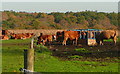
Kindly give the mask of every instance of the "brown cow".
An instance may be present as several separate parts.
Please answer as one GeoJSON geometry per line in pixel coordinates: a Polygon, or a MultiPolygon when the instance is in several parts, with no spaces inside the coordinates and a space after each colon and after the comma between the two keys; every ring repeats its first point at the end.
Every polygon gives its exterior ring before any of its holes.
{"type": "Polygon", "coordinates": [[[79,32],[81,33],[81,39],[86,39],[87,37],[87,33],[88,32],[84,31],[79,32]]]}
{"type": "Polygon", "coordinates": [[[22,35],[26,36],[26,38],[30,38],[35,35],[33,34],[35,33],[26,33],[22,35]]]}
{"type": "Polygon", "coordinates": [[[12,35],[11,33],[12,39],[26,39],[26,36],[22,33],[16,34],[12,33],[12,35]]]}
{"type": "Polygon", "coordinates": [[[52,35],[54,41],[55,40],[56,42],[57,39],[55,34],[52,35]]]}
{"type": "Polygon", "coordinates": [[[38,38],[38,40],[37,44],[41,44],[45,45],[47,41],[49,44],[53,41],[53,35],[43,35],[42,32],[38,38]]]}
{"type": "Polygon", "coordinates": [[[2,35],[9,35],[11,33],[7,30],[2,30],[2,35]]]}
{"type": "Polygon", "coordinates": [[[77,42],[80,36],[80,31],[63,31],[63,33],[64,39],[62,44],[65,45],[66,45],[66,41],[69,39],[70,40],[75,40],[75,44],[77,45],[77,42]]]}
{"type": "Polygon", "coordinates": [[[105,30],[101,32],[96,35],[96,39],[97,43],[100,43],[98,44],[103,45],[103,40],[106,39],[113,39],[114,43],[115,44],[116,44],[117,36],[118,36],[118,32],[114,30],[105,30]]]}
{"type": "Polygon", "coordinates": [[[25,39],[30,38],[35,35],[33,34],[35,33],[19,33],[17,34],[11,33],[12,39],[25,39]]]}
{"type": "Polygon", "coordinates": [[[56,41],[58,42],[62,42],[64,39],[64,34],[63,36],[64,31],[58,31],[56,34],[56,41]]]}
{"type": "Polygon", "coordinates": [[[2,35],[1,38],[3,40],[8,40],[10,38],[6,35],[2,35]]]}

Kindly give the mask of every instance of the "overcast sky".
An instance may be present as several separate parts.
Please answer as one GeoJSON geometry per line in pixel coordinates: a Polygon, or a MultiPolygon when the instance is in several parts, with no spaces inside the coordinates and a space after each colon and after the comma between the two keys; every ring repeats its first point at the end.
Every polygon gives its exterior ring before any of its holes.
{"type": "Polygon", "coordinates": [[[3,2],[118,2],[120,0],[0,0],[3,2]]]}
{"type": "Polygon", "coordinates": [[[54,12],[64,12],[71,11],[76,12],[88,10],[93,11],[97,10],[99,12],[118,12],[118,2],[2,2],[2,10],[10,10],[19,11],[34,12],[43,12],[47,13],[54,12]]]}

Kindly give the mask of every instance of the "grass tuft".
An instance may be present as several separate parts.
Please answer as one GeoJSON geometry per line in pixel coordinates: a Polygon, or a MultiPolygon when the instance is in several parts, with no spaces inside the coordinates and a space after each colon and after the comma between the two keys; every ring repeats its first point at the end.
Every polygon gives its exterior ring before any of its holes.
{"type": "Polygon", "coordinates": [[[84,48],[77,48],[79,49],[75,49],[75,51],[84,53],[88,53],[92,52],[84,48]]]}

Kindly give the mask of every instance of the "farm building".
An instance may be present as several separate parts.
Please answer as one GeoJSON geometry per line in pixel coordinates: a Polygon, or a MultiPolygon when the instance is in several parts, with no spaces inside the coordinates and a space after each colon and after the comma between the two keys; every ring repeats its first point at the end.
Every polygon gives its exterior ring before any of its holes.
{"type": "Polygon", "coordinates": [[[91,46],[96,45],[96,37],[95,37],[98,32],[103,31],[99,29],[76,29],[71,31],[80,31],[80,32],[81,36],[80,34],[80,39],[78,42],[82,44],[85,44],[91,46]],[[81,33],[85,32],[83,33],[86,33],[84,35],[82,34],[81,33]]]}

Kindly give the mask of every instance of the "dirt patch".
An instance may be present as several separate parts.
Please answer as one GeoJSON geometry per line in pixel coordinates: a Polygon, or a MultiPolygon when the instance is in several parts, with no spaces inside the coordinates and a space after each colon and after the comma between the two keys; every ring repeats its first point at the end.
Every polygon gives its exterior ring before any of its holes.
{"type": "Polygon", "coordinates": [[[50,50],[55,50],[56,49],[62,51],[73,51],[75,49],[80,48],[84,48],[91,51],[109,51],[114,50],[115,51],[119,51],[120,49],[118,49],[120,43],[118,41],[115,46],[113,42],[104,42],[104,45],[102,45],[90,46],[83,44],[85,45],[81,44],[75,45],[70,44],[65,46],[60,43],[54,43],[51,45],[50,46],[46,45],[48,47],[49,47],[50,50]]]}
{"type": "Polygon", "coordinates": [[[117,62],[119,61],[114,61],[115,59],[119,60],[118,59],[120,55],[120,49],[118,49],[119,44],[118,41],[116,45],[113,44],[113,42],[104,42],[104,45],[99,45],[91,47],[86,45],[82,45],[80,44],[76,46],[74,45],[68,45],[64,46],[60,44],[56,45],[58,44],[54,45],[55,44],[48,46],[47,46],[52,52],[53,50],[52,55],[63,59],[64,60],[70,60],[72,59],[68,57],[70,56],[74,56],[75,55],[83,57],[81,58],[74,58],[75,61],[75,59],[80,60],[81,60],[85,61],[83,60],[94,61],[108,61],[117,62]],[[76,51],[75,49],[81,49],[79,48],[85,49],[85,51],[88,50],[86,51],[88,52],[81,51],[83,52],[76,51]]]}

